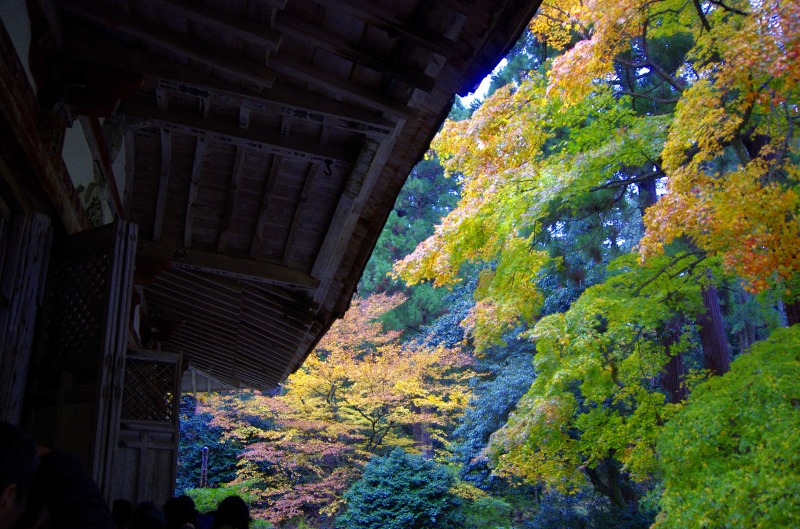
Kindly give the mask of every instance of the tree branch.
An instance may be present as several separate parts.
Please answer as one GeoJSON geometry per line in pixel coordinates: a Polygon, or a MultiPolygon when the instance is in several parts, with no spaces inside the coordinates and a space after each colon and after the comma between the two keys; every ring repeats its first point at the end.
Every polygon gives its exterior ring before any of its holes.
{"type": "Polygon", "coordinates": [[[747,16],[751,13],[726,5],[722,0],[709,0],[710,3],[720,7],[726,11],[730,12],[744,16],[747,16]]]}
{"type": "Polygon", "coordinates": [[[693,4],[702,24],[703,28],[707,31],[711,31],[711,27],[706,17],[699,0],[693,0],[693,4]]]}

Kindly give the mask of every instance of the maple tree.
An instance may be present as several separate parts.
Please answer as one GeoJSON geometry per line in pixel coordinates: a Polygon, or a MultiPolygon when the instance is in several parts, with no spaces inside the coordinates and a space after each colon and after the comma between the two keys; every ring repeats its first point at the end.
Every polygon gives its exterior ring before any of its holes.
{"type": "Polygon", "coordinates": [[[503,427],[494,433],[486,454],[494,461],[498,472],[520,476],[532,482],[542,482],[561,490],[583,487],[588,482],[620,508],[636,499],[628,479],[647,482],[658,469],[655,453],[655,443],[661,427],[675,411],[677,405],[667,402],[657,382],[670,356],[689,346],[687,333],[668,349],[663,338],[676,312],[688,313],[702,310],[699,287],[682,273],[695,264],[696,255],[683,253],[671,258],[662,258],[651,263],[658,266],[639,267],[636,256],[628,254],[613,263],[612,276],[605,282],[587,289],[568,311],[543,317],[528,333],[538,347],[533,363],[538,375],[503,427]]]}
{"type": "Polygon", "coordinates": [[[695,335],[702,344],[705,366],[713,376],[725,373],[731,360],[716,286],[741,282],[752,292],[777,292],[787,303],[788,323],[794,323],[800,233],[797,186],[798,46],[800,12],[795,2],[593,1],[544,2],[530,28],[543,47],[561,50],[553,60],[492,95],[468,120],[447,123],[432,145],[449,174],[462,182],[461,202],[413,253],[395,265],[395,273],[412,284],[427,281],[439,286],[456,284],[466,266],[482,267],[474,308],[464,322],[479,350],[500,342],[511,329],[533,327],[538,376],[505,427],[496,434],[489,452],[501,471],[560,486],[589,482],[619,505],[628,502],[622,479],[645,480],[660,469],[654,447],[663,424],[687,393],[684,357],[695,335]],[[579,288],[553,314],[549,315],[553,271],[573,272],[579,288]],[[645,231],[641,241],[635,228],[625,232],[614,219],[629,214],[628,226],[637,226],[634,203],[642,214],[645,231]],[[636,244],[636,251],[622,260],[631,268],[622,275],[605,267],[614,256],[629,253],[636,244]],[[620,297],[612,290],[631,277],[640,277],[634,295],[620,297]],[[594,257],[593,277],[575,265],[575,251],[594,257]],[[693,303],[674,303],[675,296],[693,303]]]}
{"type": "Polygon", "coordinates": [[[245,485],[254,496],[254,514],[278,524],[297,518],[330,519],[342,507],[342,496],[371,456],[398,446],[424,453],[439,447],[466,404],[469,359],[457,350],[440,345],[409,344],[402,346],[396,342],[400,332],[385,330],[377,318],[404,301],[403,296],[374,295],[367,299],[356,298],[345,316],[336,322],[301,368],[288,379],[281,395],[269,396],[254,392],[206,396],[201,405],[202,411],[214,414],[210,425],[222,429],[226,438],[242,446],[235,483],[245,485]],[[427,434],[416,439],[410,432],[421,430],[427,434]],[[247,416],[261,418],[261,423],[243,420],[247,416]]]}

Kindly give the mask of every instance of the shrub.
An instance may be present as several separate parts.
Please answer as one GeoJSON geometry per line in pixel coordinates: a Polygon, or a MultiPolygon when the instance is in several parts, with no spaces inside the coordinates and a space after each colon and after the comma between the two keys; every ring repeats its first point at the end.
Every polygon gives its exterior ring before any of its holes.
{"type": "Polygon", "coordinates": [[[374,457],[366,466],[362,478],[345,493],[347,511],[337,518],[337,527],[341,529],[431,529],[437,527],[449,527],[446,519],[456,506],[456,499],[448,492],[456,479],[447,469],[419,456],[408,454],[398,447],[386,457],[374,457]]]}

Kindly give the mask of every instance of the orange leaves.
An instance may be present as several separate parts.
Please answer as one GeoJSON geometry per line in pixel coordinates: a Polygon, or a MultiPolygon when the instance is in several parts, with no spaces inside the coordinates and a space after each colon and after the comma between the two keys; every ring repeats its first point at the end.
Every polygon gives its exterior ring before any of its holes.
{"type": "Polygon", "coordinates": [[[646,3],[635,0],[619,0],[611,2],[602,0],[589,0],[581,10],[575,10],[574,24],[589,29],[575,46],[559,57],[553,62],[548,93],[560,97],[567,105],[575,103],[589,95],[594,90],[596,79],[604,80],[614,72],[614,61],[617,56],[629,49],[631,40],[640,34],[643,23],[646,3]]]}

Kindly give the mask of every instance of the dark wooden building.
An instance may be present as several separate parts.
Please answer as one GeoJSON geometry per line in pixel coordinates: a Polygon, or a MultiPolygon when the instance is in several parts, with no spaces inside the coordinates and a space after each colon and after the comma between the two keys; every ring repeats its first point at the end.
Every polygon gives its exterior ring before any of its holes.
{"type": "Polygon", "coordinates": [[[532,0],[2,0],[0,10],[0,166],[0,411],[4,419],[20,423],[41,442],[79,454],[108,498],[165,500],[174,481],[178,399],[182,390],[226,387],[275,388],[303,361],[334,320],[344,313],[386,218],[412,166],[420,159],[451,106],[453,95],[469,93],[513,44],[538,6],[532,0]]]}

